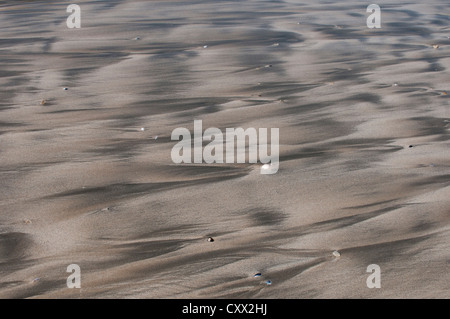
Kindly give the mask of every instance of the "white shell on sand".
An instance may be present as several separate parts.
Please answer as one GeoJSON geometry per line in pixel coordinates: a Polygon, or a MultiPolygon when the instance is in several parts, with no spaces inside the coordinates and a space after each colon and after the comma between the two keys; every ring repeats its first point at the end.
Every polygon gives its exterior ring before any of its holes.
{"type": "Polygon", "coordinates": [[[332,255],[335,257],[339,257],[342,255],[337,251],[333,251],[332,255]]]}
{"type": "Polygon", "coordinates": [[[144,131],[145,131],[145,127],[144,129],[143,127],[139,130],[144,131]]]}

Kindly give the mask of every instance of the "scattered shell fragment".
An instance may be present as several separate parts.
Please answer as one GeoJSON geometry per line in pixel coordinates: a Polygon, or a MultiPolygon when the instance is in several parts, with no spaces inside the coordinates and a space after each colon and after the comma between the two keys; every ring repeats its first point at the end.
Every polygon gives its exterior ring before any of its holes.
{"type": "Polygon", "coordinates": [[[208,45],[204,45],[203,47],[204,49],[208,48],[208,45]]]}
{"type": "Polygon", "coordinates": [[[278,47],[279,45],[279,43],[275,43],[271,45],[274,47],[278,47]]]}
{"type": "Polygon", "coordinates": [[[433,47],[434,49],[438,49],[441,47],[437,44],[434,44],[433,47]]]}
{"type": "Polygon", "coordinates": [[[157,140],[158,138],[158,136],[155,136],[154,139],[157,140]]]}
{"type": "Polygon", "coordinates": [[[32,221],[29,219],[25,219],[22,221],[26,224],[32,224],[32,221]]]}
{"type": "Polygon", "coordinates": [[[134,40],[140,40],[140,37],[135,37],[134,40]]]}
{"type": "Polygon", "coordinates": [[[396,87],[398,86],[398,83],[394,83],[393,86],[396,87]]]}
{"type": "Polygon", "coordinates": [[[46,105],[47,102],[46,99],[42,99],[40,103],[42,105],[46,105]]]}
{"type": "Polygon", "coordinates": [[[272,67],[272,64],[267,64],[269,65],[265,65],[265,68],[269,68],[272,67]]]}
{"type": "Polygon", "coordinates": [[[337,258],[341,256],[341,254],[337,251],[333,251],[332,255],[337,258]]]}
{"type": "Polygon", "coordinates": [[[145,127],[144,129],[143,127],[139,130],[144,131],[145,131],[145,127]]]}
{"type": "Polygon", "coordinates": [[[214,239],[212,237],[208,237],[207,241],[210,242],[214,242],[214,239]]]}

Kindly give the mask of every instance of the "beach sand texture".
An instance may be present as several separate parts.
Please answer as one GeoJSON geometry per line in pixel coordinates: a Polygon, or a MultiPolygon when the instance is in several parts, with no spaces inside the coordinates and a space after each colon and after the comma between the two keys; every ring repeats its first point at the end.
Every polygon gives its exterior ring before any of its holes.
{"type": "Polygon", "coordinates": [[[9,1],[0,5],[0,298],[450,298],[449,262],[450,258],[450,127],[449,94],[450,44],[449,9],[447,1],[380,1],[382,22],[381,29],[369,29],[366,24],[368,2],[354,1],[141,1],[137,0],[81,1],[81,29],[67,28],[67,1],[9,1]],[[178,127],[193,129],[194,120],[203,120],[203,128],[280,128],[280,169],[275,175],[260,175],[260,164],[173,164],[171,132],[178,127]],[[81,267],[81,289],[67,289],[67,265],[76,264],[81,267]],[[369,264],[381,266],[381,288],[369,289],[366,284],[369,264]]]}

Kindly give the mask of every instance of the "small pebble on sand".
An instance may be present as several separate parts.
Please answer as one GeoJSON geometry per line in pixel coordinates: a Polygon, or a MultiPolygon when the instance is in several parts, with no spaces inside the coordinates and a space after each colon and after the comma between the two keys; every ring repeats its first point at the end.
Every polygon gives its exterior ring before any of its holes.
{"type": "Polygon", "coordinates": [[[333,251],[332,255],[337,258],[341,256],[341,254],[337,251],[333,251]]]}
{"type": "Polygon", "coordinates": [[[63,90],[67,91],[69,89],[66,87],[64,87],[63,90]]]}
{"type": "Polygon", "coordinates": [[[266,285],[271,285],[272,283],[272,281],[271,280],[267,280],[266,282],[265,280],[266,285]]]}
{"type": "Polygon", "coordinates": [[[433,47],[434,49],[438,49],[441,47],[437,44],[434,44],[433,47]]]}
{"type": "Polygon", "coordinates": [[[214,239],[212,237],[208,237],[207,241],[210,242],[214,242],[214,239]]]}

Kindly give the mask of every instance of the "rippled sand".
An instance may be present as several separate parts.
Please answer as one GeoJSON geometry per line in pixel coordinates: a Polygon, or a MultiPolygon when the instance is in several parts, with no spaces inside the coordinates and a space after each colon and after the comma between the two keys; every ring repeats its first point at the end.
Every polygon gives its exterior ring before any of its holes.
{"type": "Polygon", "coordinates": [[[0,298],[423,298],[450,298],[447,276],[450,258],[450,210],[449,101],[450,35],[448,5],[445,1],[382,1],[382,29],[369,29],[366,25],[366,5],[360,1],[345,1],[329,4],[306,1],[105,1],[80,1],[82,29],[67,29],[66,1],[12,1],[0,5],[0,281],[0,298]],[[280,128],[280,170],[274,175],[259,175],[259,164],[172,164],[171,131],[179,126],[193,129],[194,120],[203,120],[203,128],[280,128]],[[81,266],[81,289],[67,289],[67,268],[71,263],[81,266]],[[369,289],[366,284],[370,263],[381,267],[381,289],[369,289]]]}

